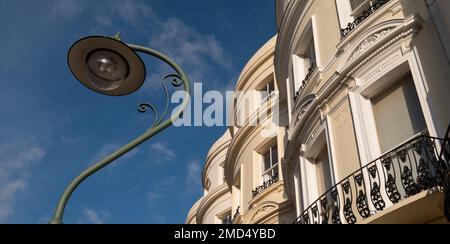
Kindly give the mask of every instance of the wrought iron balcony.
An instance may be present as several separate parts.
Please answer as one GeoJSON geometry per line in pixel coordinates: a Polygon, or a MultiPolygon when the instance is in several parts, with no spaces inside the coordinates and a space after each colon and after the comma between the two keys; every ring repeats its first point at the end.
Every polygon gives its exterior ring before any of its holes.
{"type": "Polygon", "coordinates": [[[355,29],[365,20],[391,0],[375,0],[370,7],[362,12],[360,16],[356,17],[354,21],[350,23],[349,23],[347,27],[343,29],[341,29],[341,33],[342,37],[346,37],[348,35],[355,29]]]}
{"type": "Polygon", "coordinates": [[[317,200],[298,217],[295,224],[353,224],[358,223],[404,200],[427,190],[435,188],[446,193],[446,214],[449,214],[450,193],[449,182],[449,166],[450,147],[447,139],[443,139],[421,136],[410,141],[388,153],[352,174],[337,184],[317,200]]]}
{"type": "Polygon", "coordinates": [[[311,66],[308,70],[308,72],[301,84],[300,88],[299,89],[296,93],[294,97],[295,102],[299,97],[301,93],[304,89],[309,80],[311,79],[314,73],[317,69],[317,65],[314,63],[313,62],[311,66]]]}
{"type": "Polygon", "coordinates": [[[252,190],[252,197],[254,198],[276,183],[279,181],[278,175],[274,175],[269,180],[264,182],[263,185],[262,185],[258,187],[254,190],[252,190]]]}

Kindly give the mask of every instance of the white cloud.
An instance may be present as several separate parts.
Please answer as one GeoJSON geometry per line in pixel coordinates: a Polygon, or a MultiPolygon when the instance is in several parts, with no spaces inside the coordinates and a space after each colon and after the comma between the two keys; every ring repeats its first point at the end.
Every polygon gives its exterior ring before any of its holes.
{"type": "Polygon", "coordinates": [[[6,182],[6,185],[3,185],[4,182],[0,183],[4,186],[0,186],[0,222],[5,222],[15,211],[15,204],[16,194],[22,191],[27,187],[27,183],[24,180],[20,179],[19,180],[8,182],[6,182]]]}
{"type": "Polygon", "coordinates": [[[17,136],[8,141],[0,142],[0,223],[5,223],[15,212],[16,201],[19,193],[23,192],[28,186],[27,182],[31,167],[45,157],[46,153],[45,149],[43,149],[36,140],[21,138],[17,136]]]}
{"type": "MultiPolygon", "coordinates": [[[[174,59],[183,68],[190,78],[191,82],[195,82],[218,83],[211,79],[218,79],[212,75],[217,68],[224,70],[231,70],[233,66],[230,56],[226,54],[223,48],[214,35],[209,35],[201,33],[186,24],[180,20],[175,18],[171,18],[159,25],[160,32],[151,36],[149,46],[163,52],[174,59]]],[[[159,78],[163,75],[160,74],[153,74],[152,79],[159,78]]]]}
{"type": "Polygon", "coordinates": [[[111,1],[113,8],[122,19],[130,24],[135,25],[141,25],[140,18],[149,18],[155,20],[156,16],[153,13],[151,7],[143,2],[134,0],[121,0],[117,1],[111,1]]]}
{"type": "Polygon", "coordinates": [[[163,143],[158,142],[151,145],[150,146],[150,159],[159,164],[167,163],[171,161],[176,158],[176,156],[175,152],[171,149],[170,149],[168,145],[163,143]]]}
{"type": "MultiPolygon", "coordinates": [[[[149,47],[162,52],[176,61],[185,71],[192,82],[205,82],[209,88],[213,88],[218,87],[223,88],[227,82],[218,79],[215,74],[220,70],[229,71],[233,70],[233,63],[230,55],[228,55],[219,41],[213,34],[201,32],[177,18],[163,19],[156,14],[148,3],[138,0],[110,0],[105,9],[97,11],[96,23],[93,27],[96,31],[100,30],[104,33],[105,29],[110,30],[114,33],[119,30],[123,30],[122,36],[126,41],[128,33],[135,32],[140,33],[148,38],[147,43],[149,47]],[[128,29],[120,28],[120,23],[125,23],[128,29]],[[114,20],[109,16],[115,16],[114,20]]],[[[158,63],[149,75],[149,82],[144,86],[151,92],[160,91],[159,83],[168,72],[171,72],[170,67],[162,63],[158,63]]]]}
{"type": "Polygon", "coordinates": [[[80,223],[95,224],[105,224],[107,219],[111,216],[108,212],[104,211],[97,211],[92,209],[86,208],[82,210],[82,213],[84,218],[84,222],[83,220],[79,221],[80,223]]]}
{"type": "Polygon", "coordinates": [[[79,1],[77,0],[59,0],[55,2],[53,2],[53,7],[51,11],[55,16],[62,18],[72,18],[76,17],[83,11],[83,7],[79,1]]]}

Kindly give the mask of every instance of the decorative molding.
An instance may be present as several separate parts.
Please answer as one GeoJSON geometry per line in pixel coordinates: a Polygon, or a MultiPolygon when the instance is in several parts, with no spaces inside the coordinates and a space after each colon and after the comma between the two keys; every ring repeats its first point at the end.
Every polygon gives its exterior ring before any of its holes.
{"type": "Polygon", "coordinates": [[[254,223],[254,221],[259,219],[263,217],[268,215],[270,213],[277,209],[278,208],[274,205],[267,205],[269,206],[265,206],[258,210],[254,215],[251,220],[251,223],[254,223]]]}
{"type": "Polygon", "coordinates": [[[299,112],[296,118],[297,120],[297,122],[301,120],[304,116],[313,103],[315,99],[310,99],[312,100],[308,100],[299,110],[299,112]]]}
{"type": "Polygon", "coordinates": [[[212,192],[211,192],[201,199],[197,209],[196,220],[197,223],[202,223],[204,217],[206,213],[209,208],[214,207],[212,204],[218,199],[223,196],[229,195],[228,196],[231,200],[231,193],[228,188],[226,183],[225,185],[225,183],[219,187],[212,190],[212,192]]]}
{"type": "Polygon", "coordinates": [[[383,63],[379,64],[373,69],[369,71],[367,75],[363,77],[363,80],[371,80],[379,75],[384,72],[384,70],[388,69],[393,65],[394,61],[398,60],[401,58],[401,54],[399,53],[397,53],[397,54],[384,61],[383,63]]]}
{"type": "Polygon", "coordinates": [[[211,186],[211,182],[208,178],[205,185],[205,188],[208,192],[210,190],[211,186]]]}
{"type": "Polygon", "coordinates": [[[418,30],[412,29],[410,29],[402,33],[385,44],[378,49],[373,52],[367,57],[360,62],[359,61],[358,65],[349,72],[349,76],[351,76],[362,67],[368,63],[370,61],[377,56],[382,52],[404,38],[414,33],[418,30]]]}
{"type": "Polygon", "coordinates": [[[371,47],[375,45],[378,41],[384,37],[394,29],[395,28],[389,28],[373,34],[365,39],[358,47],[353,53],[350,59],[350,61],[354,60],[356,58],[371,47]]]}
{"type": "Polygon", "coordinates": [[[352,69],[347,73],[347,76],[351,76],[370,61],[376,57],[380,54],[385,50],[397,43],[402,41],[402,49],[404,53],[410,51],[413,44],[414,37],[422,27],[425,21],[419,14],[413,14],[396,27],[393,27],[389,32],[384,34],[384,36],[380,38],[370,46],[366,48],[365,52],[363,52],[358,56],[352,59],[349,59],[347,63],[349,63],[344,70],[352,69]],[[385,40],[384,42],[381,40],[385,40]]]}

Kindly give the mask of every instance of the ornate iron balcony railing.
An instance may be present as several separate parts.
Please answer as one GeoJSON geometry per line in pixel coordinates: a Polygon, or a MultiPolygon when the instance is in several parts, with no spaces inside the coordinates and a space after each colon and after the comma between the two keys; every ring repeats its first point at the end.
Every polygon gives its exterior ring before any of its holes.
{"type": "Polygon", "coordinates": [[[294,97],[295,102],[299,97],[301,93],[304,89],[309,80],[311,79],[313,75],[317,68],[317,65],[314,63],[313,62],[311,66],[308,70],[308,72],[301,84],[300,88],[299,89],[296,93],[294,97]]]}
{"type": "Polygon", "coordinates": [[[450,155],[450,146],[443,144],[445,140],[426,136],[420,136],[395,149],[352,174],[337,184],[306,209],[296,220],[295,224],[339,224],[343,223],[354,224],[370,217],[403,200],[430,189],[436,188],[446,193],[446,203],[448,207],[450,190],[448,185],[449,171],[449,163],[448,158],[440,157],[439,149],[443,150],[445,155],[450,155]]]}
{"type": "MultiPolygon", "coordinates": [[[[448,169],[447,173],[444,177],[444,189],[446,189],[446,193],[444,207],[445,215],[447,219],[448,222],[450,222],[450,169],[448,169]]],[[[448,162],[450,161],[450,124],[446,132],[444,141],[441,149],[440,158],[448,162]]]]}
{"type": "Polygon", "coordinates": [[[264,182],[263,185],[262,185],[258,187],[254,190],[252,190],[252,197],[254,198],[273,185],[279,181],[278,175],[274,175],[269,180],[264,182]]]}
{"type": "Polygon", "coordinates": [[[343,29],[341,29],[341,34],[343,38],[350,34],[353,30],[357,28],[361,23],[378,10],[391,0],[376,0],[370,7],[362,12],[360,16],[356,17],[354,21],[350,23],[349,23],[347,27],[343,29]]]}

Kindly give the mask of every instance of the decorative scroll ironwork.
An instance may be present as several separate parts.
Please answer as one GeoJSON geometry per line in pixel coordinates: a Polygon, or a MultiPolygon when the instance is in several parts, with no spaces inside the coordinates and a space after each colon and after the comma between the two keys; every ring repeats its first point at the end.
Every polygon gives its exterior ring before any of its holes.
{"type": "Polygon", "coordinates": [[[269,180],[264,182],[261,186],[258,187],[254,190],[252,190],[252,197],[254,198],[276,183],[279,181],[278,175],[274,175],[269,180]]]}
{"type": "MultiPolygon", "coordinates": [[[[439,170],[443,176],[442,177],[442,183],[441,185],[444,189],[445,194],[444,205],[444,213],[448,221],[450,222],[450,164],[440,163],[439,166],[441,166],[439,170]]],[[[441,152],[439,154],[439,159],[445,162],[449,162],[450,160],[450,124],[445,135],[444,141],[442,144],[441,152]]]]}
{"type": "Polygon", "coordinates": [[[353,30],[357,28],[361,23],[378,10],[391,0],[375,0],[368,9],[364,10],[360,15],[361,16],[356,17],[354,21],[350,23],[349,23],[347,27],[343,29],[341,29],[341,34],[343,38],[350,34],[353,30]]]}
{"type": "Polygon", "coordinates": [[[182,78],[177,74],[170,74],[166,76],[165,76],[162,81],[161,83],[163,88],[166,100],[166,103],[164,111],[161,117],[158,116],[158,112],[156,107],[152,104],[148,103],[143,103],[139,104],[138,109],[139,113],[145,113],[150,110],[154,113],[154,118],[152,126],[150,129],[152,129],[159,125],[163,122],[164,118],[166,118],[170,103],[170,98],[168,90],[166,83],[169,79],[173,87],[179,87],[183,85],[182,78]]]}
{"type": "Polygon", "coordinates": [[[344,212],[344,216],[347,222],[347,223],[354,224],[355,224],[357,220],[353,212],[352,205],[352,194],[351,190],[350,181],[347,181],[342,184],[342,185],[344,192],[345,197],[344,212]]]}
{"type": "Polygon", "coordinates": [[[450,166],[449,161],[444,155],[450,153],[449,146],[445,144],[443,139],[425,136],[420,136],[389,152],[355,172],[337,184],[314,202],[298,218],[295,224],[309,224],[313,223],[332,224],[339,224],[343,223],[352,224],[358,223],[389,207],[421,192],[434,188],[446,192],[446,212],[450,221],[450,207],[449,186],[450,181],[449,170],[450,166]]]}
{"type": "Polygon", "coordinates": [[[338,195],[339,195],[337,188],[336,187],[331,190],[331,194],[333,206],[332,217],[332,223],[335,224],[341,224],[340,213],[340,208],[339,199],[338,195]]]}
{"type": "Polygon", "coordinates": [[[320,214],[322,218],[322,224],[327,224],[329,220],[329,206],[327,197],[326,196],[320,200],[321,205],[321,209],[322,213],[320,214]]]}

